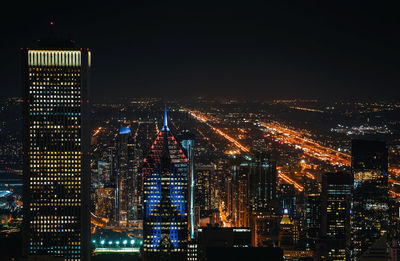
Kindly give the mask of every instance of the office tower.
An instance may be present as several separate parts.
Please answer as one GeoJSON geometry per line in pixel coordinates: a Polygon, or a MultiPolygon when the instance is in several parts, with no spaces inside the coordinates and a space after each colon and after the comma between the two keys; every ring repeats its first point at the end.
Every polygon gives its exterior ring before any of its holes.
{"type": "Polygon", "coordinates": [[[237,187],[237,194],[238,192],[237,201],[238,199],[237,208],[238,213],[237,216],[237,223],[236,223],[238,227],[248,227],[249,225],[250,212],[249,195],[249,184],[248,173],[242,172],[238,174],[237,187]]]}
{"type": "Polygon", "coordinates": [[[212,208],[211,199],[212,195],[211,194],[212,178],[215,174],[214,166],[208,165],[196,164],[196,172],[195,201],[197,206],[198,204],[200,211],[200,218],[205,218],[210,216],[212,208]]]}
{"type": "Polygon", "coordinates": [[[327,241],[327,250],[324,256],[329,260],[349,260],[350,254],[346,246],[349,244],[350,226],[350,209],[353,179],[350,174],[339,172],[334,173],[323,173],[322,178],[321,207],[321,238],[327,241]]]}
{"type": "Polygon", "coordinates": [[[280,223],[279,242],[279,247],[283,248],[284,249],[288,249],[292,248],[297,244],[298,240],[298,228],[294,221],[290,218],[289,211],[285,209],[283,213],[283,216],[280,223]]]}
{"type": "Polygon", "coordinates": [[[268,156],[264,154],[258,154],[249,162],[249,166],[250,188],[250,199],[252,206],[252,211],[265,211],[272,208],[272,202],[277,200],[277,180],[276,163],[270,160],[268,156]]]}
{"type": "Polygon", "coordinates": [[[195,230],[194,215],[194,198],[195,200],[194,191],[195,184],[194,167],[194,149],[193,151],[195,141],[194,136],[193,134],[187,131],[185,131],[181,136],[180,138],[182,147],[185,149],[189,164],[188,181],[188,207],[189,230],[191,239],[195,238],[194,237],[195,230]]]}
{"type": "Polygon", "coordinates": [[[249,167],[248,162],[244,161],[240,159],[236,159],[231,164],[231,177],[232,175],[231,189],[232,197],[231,195],[232,205],[232,221],[235,227],[249,227],[250,217],[250,210],[249,185],[250,180],[249,177],[249,167]]]}
{"type": "Polygon", "coordinates": [[[133,202],[136,197],[137,191],[135,188],[136,184],[135,180],[136,176],[134,172],[134,163],[135,155],[134,142],[132,137],[130,127],[121,127],[116,138],[116,174],[117,180],[116,185],[117,210],[118,214],[117,219],[119,225],[125,226],[129,225],[129,221],[133,221],[137,212],[136,206],[133,202]]]}
{"type": "Polygon", "coordinates": [[[280,203],[281,209],[287,209],[289,214],[291,218],[297,218],[297,211],[296,207],[297,197],[295,188],[293,184],[289,184],[283,183],[278,187],[280,188],[279,193],[280,203]]]}
{"type": "Polygon", "coordinates": [[[277,193],[277,180],[276,163],[270,160],[269,156],[263,153],[258,153],[248,160],[249,192],[251,208],[250,219],[250,225],[252,233],[252,242],[253,246],[265,246],[272,245],[278,238],[280,217],[279,204],[277,193]]]}
{"type": "Polygon", "coordinates": [[[277,245],[279,233],[279,225],[282,217],[273,211],[265,211],[263,212],[253,212],[251,215],[251,220],[250,224],[252,241],[252,247],[266,247],[270,246],[277,245]]]}
{"type": "Polygon", "coordinates": [[[87,128],[89,98],[87,96],[88,78],[90,63],[90,51],[76,48],[72,41],[65,41],[57,39],[46,39],[39,42],[38,48],[22,49],[23,79],[23,160],[24,182],[24,254],[29,255],[42,255],[59,256],[67,260],[88,260],[90,253],[89,245],[90,239],[90,222],[89,207],[90,175],[88,162],[89,150],[89,132],[87,128]]]}
{"type": "Polygon", "coordinates": [[[354,180],[353,187],[354,192],[352,210],[352,231],[353,257],[359,257],[377,240],[381,237],[386,237],[386,233],[388,229],[389,222],[388,189],[388,152],[385,142],[362,140],[352,140],[352,156],[351,160],[352,166],[352,172],[354,180]]]}
{"type": "Polygon", "coordinates": [[[167,113],[165,109],[164,116],[164,126],[157,136],[147,156],[143,161],[144,197],[143,238],[144,238],[143,253],[144,260],[160,260],[164,259],[173,260],[185,260],[186,256],[188,236],[187,207],[187,188],[188,160],[181,147],[168,127],[167,122],[167,113]]]}
{"type": "Polygon", "coordinates": [[[232,201],[233,203],[232,181],[232,177],[230,174],[232,173],[227,173],[225,176],[225,185],[224,183],[225,191],[225,196],[224,201],[225,205],[223,206],[226,210],[226,215],[227,215],[231,217],[233,216],[232,207],[233,209],[232,201]]]}
{"type": "Polygon", "coordinates": [[[304,224],[305,228],[306,244],[306,248],[314,248],[315,242],[319,236],[320,232],[321,218],[321,197],[319,193],[317,194],[309,194],[306,196],[305,209],[305,222],[304,224]]]}
{"type": "Polygon", "coordinates": [[[132,190],[133,196],[132,201],[133,199],[131,211],[132,215],[130,219],[135,221],[139,221],[143,219],[143,182],[140,170],[144,156],[143,157],[143,152],[140,142],[139,144],[135,138],[134,141],[134,145],[133,166],[132,164],[134,177],[133,178],[134,186],[132,190]]]}
{"type": "Polygon", "coordinates": [[[400,253],[399,248],[400,250],[400,203],[397,199],[396,197],[391,197],[389,201],[389,205],[390,225],[388,237],[388,244],[390,248],[389,252],[391,260],[400,260],[400,253]]]}
{"type": "Polygon", "coordinates": [[[225,174],[226,168],[222,166],[214,165],[213,166],[215,170],[215,175],[211,175],[211,185],[212,183],[211,190],[211,207],[213,211],[219,213],[219,211],[220,207],[224,207],[222,205],[222,199],[225,198],[224,192],[225,180],[225,174]]]}
{"type": "Polygon", "coordinates": [[[236,196],[235,197],[236,201],[235,208],[236,212],[235,217],[236,217],[235,222],[236,227],[248,227],[249,225],[250,212],[249,189],[249,181],[248,170],[247,166],[241,166],[235,170],[239,171],[235,174],[236,178],[235,191],[236,196]]]}

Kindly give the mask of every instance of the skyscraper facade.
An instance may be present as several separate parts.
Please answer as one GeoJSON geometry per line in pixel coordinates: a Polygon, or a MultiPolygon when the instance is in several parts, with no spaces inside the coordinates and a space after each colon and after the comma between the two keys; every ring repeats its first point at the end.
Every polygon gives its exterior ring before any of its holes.
{"type": "Polygon", "coordinates": [[[350,254],[348,247],[350,238],[350,208],[352,192],[352,187],[353,181],[351,175],[346,173],[338,172],[336,173],[324,173],[322,176],[321,210],[321,237],[329,242],[327,252],[323,255],[329,260],[349,260],[350,254]]]}
{"type": "Polygon", "coordinates": [[[195,221],[194,206],[195,202],[194,201],[195,197],[194,192],[195,183],[194,160],[194,146],[195,140],[193,134],[187,131],[185,131],[180,138],[182,147],[185,149],[188,160],[188,165],[189,169],[188,176],[188,203],[189,225],[189,230],[191,239],[193,239],[195,235],[195,221]]]}
{"type": "Polygon", "coordinates": [[[180,145],[168,127],[167,122],[167,114],[165,110],[164,119],[164,125],[157,137],[144,161],[142,172],[144,181],[144,205],[143,230],[144,243],[143,247],[144,253],[144,260],[186,260],[188,234],[187,199],[188,160],[180,145]]]}
{"type": "Polygon", "coordinates": [[[125,226],[135,219],[135,213],[137,213],[137,204],[133,201],[138,198],[135,179],[134,166],[135,155],[133,139],[131,135],[131,131],[129,127],[120,128],[116,143],[116,165],[117,189],[116,191],[117,195],[118,221],[119,225],[125,226]]]}
{"type": "Polygon", "coordinates": [[[212,181],[212,177],[215,173],[214,166],[208,165],[196,164],[196,171],[195,202],[199,206],[200,212],[200,218],[204,218],[210,216],[212,208],[212,198],[211,191],[212,181]]]}
{"type": "Polygon", "coordinates": [[[270,160],[268,155],[263,154],[255,155],[253,160],[249,162],[250,194],[250,199],[252,206],[253,211],[264,211],[273,207],[272,204],[273,202],[277,201],[277,180],[276,163],[270,160]]]}
{"type": "Polygon", "coordinates": [[[288,210],[289,216],[295,219],[297,218],[297,211],[296,207],[297,197],[296,190],[293,184],[289,184],[283,183],[280,186],[279,196],[280,198],[280,205],[283,211],[284,209],[288,210]]]}
{"type": "Polygon", "coordinates": [[[307,243],[311,248],[315,245],[315,241],[319,236],[320,232],[321,218],[321,197],[319,193],[317,194],[307,194],[306,198],[305,207],[305,223],[304,223],[306,235],[307,243]]]}
{"type": "Polygon", "coordinates": [[[88,167],[89,145],[89,134],[87,128],[87,114],[89,101],[87,91],[91,52],[87,50],[76,48],[71,41],[55,40],[43,40],[37,49],[22,49],[23,79],[23,160],[24,182],[24,222],[23,226],[24,236],[24,254],[29,255],[42,255],[59,256],[67,260],[88,260],[90,256],[89,246],[90,238],[89,192],[90,182],[88,167]]]}
{"type": "Polygon", "coordinates": [[[389,226],[388,185],[388,153],[386,145],[384,142],[364,140],[352,140],[352,156],[351,160],[352,166],[352,172],[354,180],[353,188],[354,190],[352,212],[352,232],[353,256],[356,257],[360,256],[378,239],[385,236],[389,226]]]}

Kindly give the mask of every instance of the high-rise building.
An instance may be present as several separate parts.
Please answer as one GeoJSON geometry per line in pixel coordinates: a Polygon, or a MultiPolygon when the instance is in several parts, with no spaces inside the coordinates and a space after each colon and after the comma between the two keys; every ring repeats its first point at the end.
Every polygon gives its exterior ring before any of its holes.
{"type": "Polygon", "coordinates": [[[136,194],[137,194],[136,184],[135,180],[136,176],[134,172],[134,163],[135,157],[134,142],[131,135],[131,131],[129,127],[121,127],[116,140],[116,175],[117,179],[116,186],[117,209],[118,215],[117,217],[119,225],[126,226],[132,221],[135,219],[135,212],[137,215],[137,204],[133,201],[138,198],[136,194]]]}
{"type": "Polygon", "coordinates": [[[254,159],[249,162],[250,194],[250,199],[252,206],[252,211],[264,211],[271,208],[273,202],[277,201],[277,180],[276,163],[270,160],[268,155],[262,154],[254,155],[254,159]]]}
{"type": "Polygon", "coordinates": [[[195,201],[197,206],[198,204],[200,211],[200,218],[205,218],[210,216],[212,208],[212,197],[211,193],[212,181],[212,177],[215,173],[214,166],[208,165],[196,164],[196,177],[195,184],[196,182],[195,191],[195,201]]]}
{"type": "Polygon", "coordinates": [[[285,209],[283,213],[283,216],[280,223],[279,240],[279,247],[283,248],[284,249],[289,249],[294,247],[298,242],[298,228],[294,221],[290,218],[289,211],[285,209]]]}
{"type": "Polygon", "coordinates": [[[297,197],[296,190],[293,184],[289,184],[283,183],[278,187],[280,188],[279,193],[280,203],[281,209],[287,209],[290,216],[290,217],[296,219],[297,217],[297,211],[296,207],[297,203],[297,197]]]}
{"type": "Polygon", "coordinates": [[[186,260],[188,233],[187,204],[188,160],[179,142],[177,141],[167,125],[167,113],[165,109],[164,118],[164,125],[144,160],[142,172],[144,181],[144,194],[143,239],[144,237],[143,254],[144,260],[158,260],[162,259],[173,260],[186,260]]]}
{"type": "Polygon", "coordinates": [[[242,161],[241,159],[237,159],[232,162],[230,170],[231,178],[231,184],[231,211],[232,221],[235,227],[249,227],[250,217],[250,210],[249,183],[250,182],[249,175],[249,165],[247,161],[242,161]]]}
{"type": "Polygon", "coordinates": [[[89,204],[90,178],[88,161],[89,151],[89,132],[87,128],[88,110],[89,101],[87,91],[91,52],[86,49],[76,48],[72,41],[56,39],[41,40],[36,48],[22,50],[23,78],[23,160],[24,182],[24,253],[29,256],[40,255],[60,256],[67,260],[90,260],[90,223],[89,204]]]}
{"type": "Polygon", "coordinates": [[[193,134],[187,131],[185,131],[180,138],[181,145],[185,149],[189,164],[188,181],[188,208],[189,230],[191,239],[193,239],[195,235],[195,219],[194,208],[195,202],[194,189],[195,185],[194,164],[194,146],[195,140],[193,134]]]}
{"type": "Polygon", "coordinates": [[[252,240],[253,247],[264,247],[276,245],[278,244],[279,229],[281,218],[280,213],[279,215],[273,211],[268,212],[267,210],[263,212],[252,212],[250,224],[252,240]]]}
{"type": "Polygon", "coordinates": [[[350,174],[339,172],[334,173],[323,173],[322,178],[321,207],[321,238],[325,239],[328,243],[328,247],[326,253],[322,254],[329,260],[349,260],[350,256],[349,249],[346,247],[349,245],[350,225],[350,207],[351,201],[353,180],[350,174]]]}
{"type": "Polygon", "coordinates": [[[389,223],[388,188],[388,151],[385,142],[363,140],[352,140],[352,157],[351,161],[352,165],[352,172],[354,180],[353,186],[352,219],[352,241],[353,257],[360,257],[373,243],[381,237],[385,237],[388,230],[389,223]]]}
{"type": "Polygon", "coordinates": [[[305,221],[304,226],[306,241],[306,248],[314,248],[316,239],[318,238],[320,233],[321,217],[321,197],[319,193],[317,194],[309,194],[306,196],[305,209],[305,221]]]}
{"type": "Polygon", "coordinates": [[[249,189],[249,178],[248,173],[240,171],[237,176],[238,177],[237,182],[237,214],[236,225],[239,227],[249,227],[250,217],[250,210],[249,189]]]}

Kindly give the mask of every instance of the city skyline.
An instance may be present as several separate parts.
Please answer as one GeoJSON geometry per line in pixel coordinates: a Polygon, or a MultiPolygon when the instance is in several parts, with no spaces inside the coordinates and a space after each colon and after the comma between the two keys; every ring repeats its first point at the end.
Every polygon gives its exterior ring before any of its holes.
{"type": "Polygon", "coordinates": [[[0,42],[5,63],[0,66],[4,86],[21,86],[20,92],[7,87],[0,96],[0,245],[3,260],[12,261],[222,261],[285,261],[400,261],[400,105],[397,74],[400,38],[395,32],[400,23],[395,8],[389,4],[349,3],[294,3],[257,1],[250,3],[173,2],[78,3],[73,0],[66,3],[26,3],[3,34],[11,40],[0,42]],[[13,72],[13,67],[19,67],[20,74],[13,72]]]}

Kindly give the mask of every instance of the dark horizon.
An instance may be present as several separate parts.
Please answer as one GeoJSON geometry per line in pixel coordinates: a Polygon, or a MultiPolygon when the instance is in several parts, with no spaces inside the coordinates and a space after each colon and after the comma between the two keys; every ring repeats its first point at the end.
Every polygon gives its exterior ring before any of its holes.
{"type": "Polygon", "coordinates": [[[12,17],[2,17],[2,23],[6,25],[1,44],[3,62],[1,66],[3,90],[1,97],[20,96],[20,48],[33,46],[36,40],[48,35],[50,21],[54,21],[56,34],[66,36],[70,34],[80,47],[90,48],[93,53],[90,93],[93,100],[101,100],[103,96],[112,98],[154,96],[169,98],[183,98],[196,96],[271,99],[287,98],[350,99],[395,99],[400,93],[398,88],[400,81],[397,75],[400,67],[400,37],[397,33],[400,25],[395,7],[387,4],[374,5],[367,3],[336,3],[332,6],[326,3],[298,4],[254,2],[245,6],[234,2],[218,3],[204,2],[200,4],[190,3],[127,3],[123,5],[112,4],[69,2],[68,6],[46,1],[43,5],[26,3],[23,9],[14,5],[12,17]]]}

